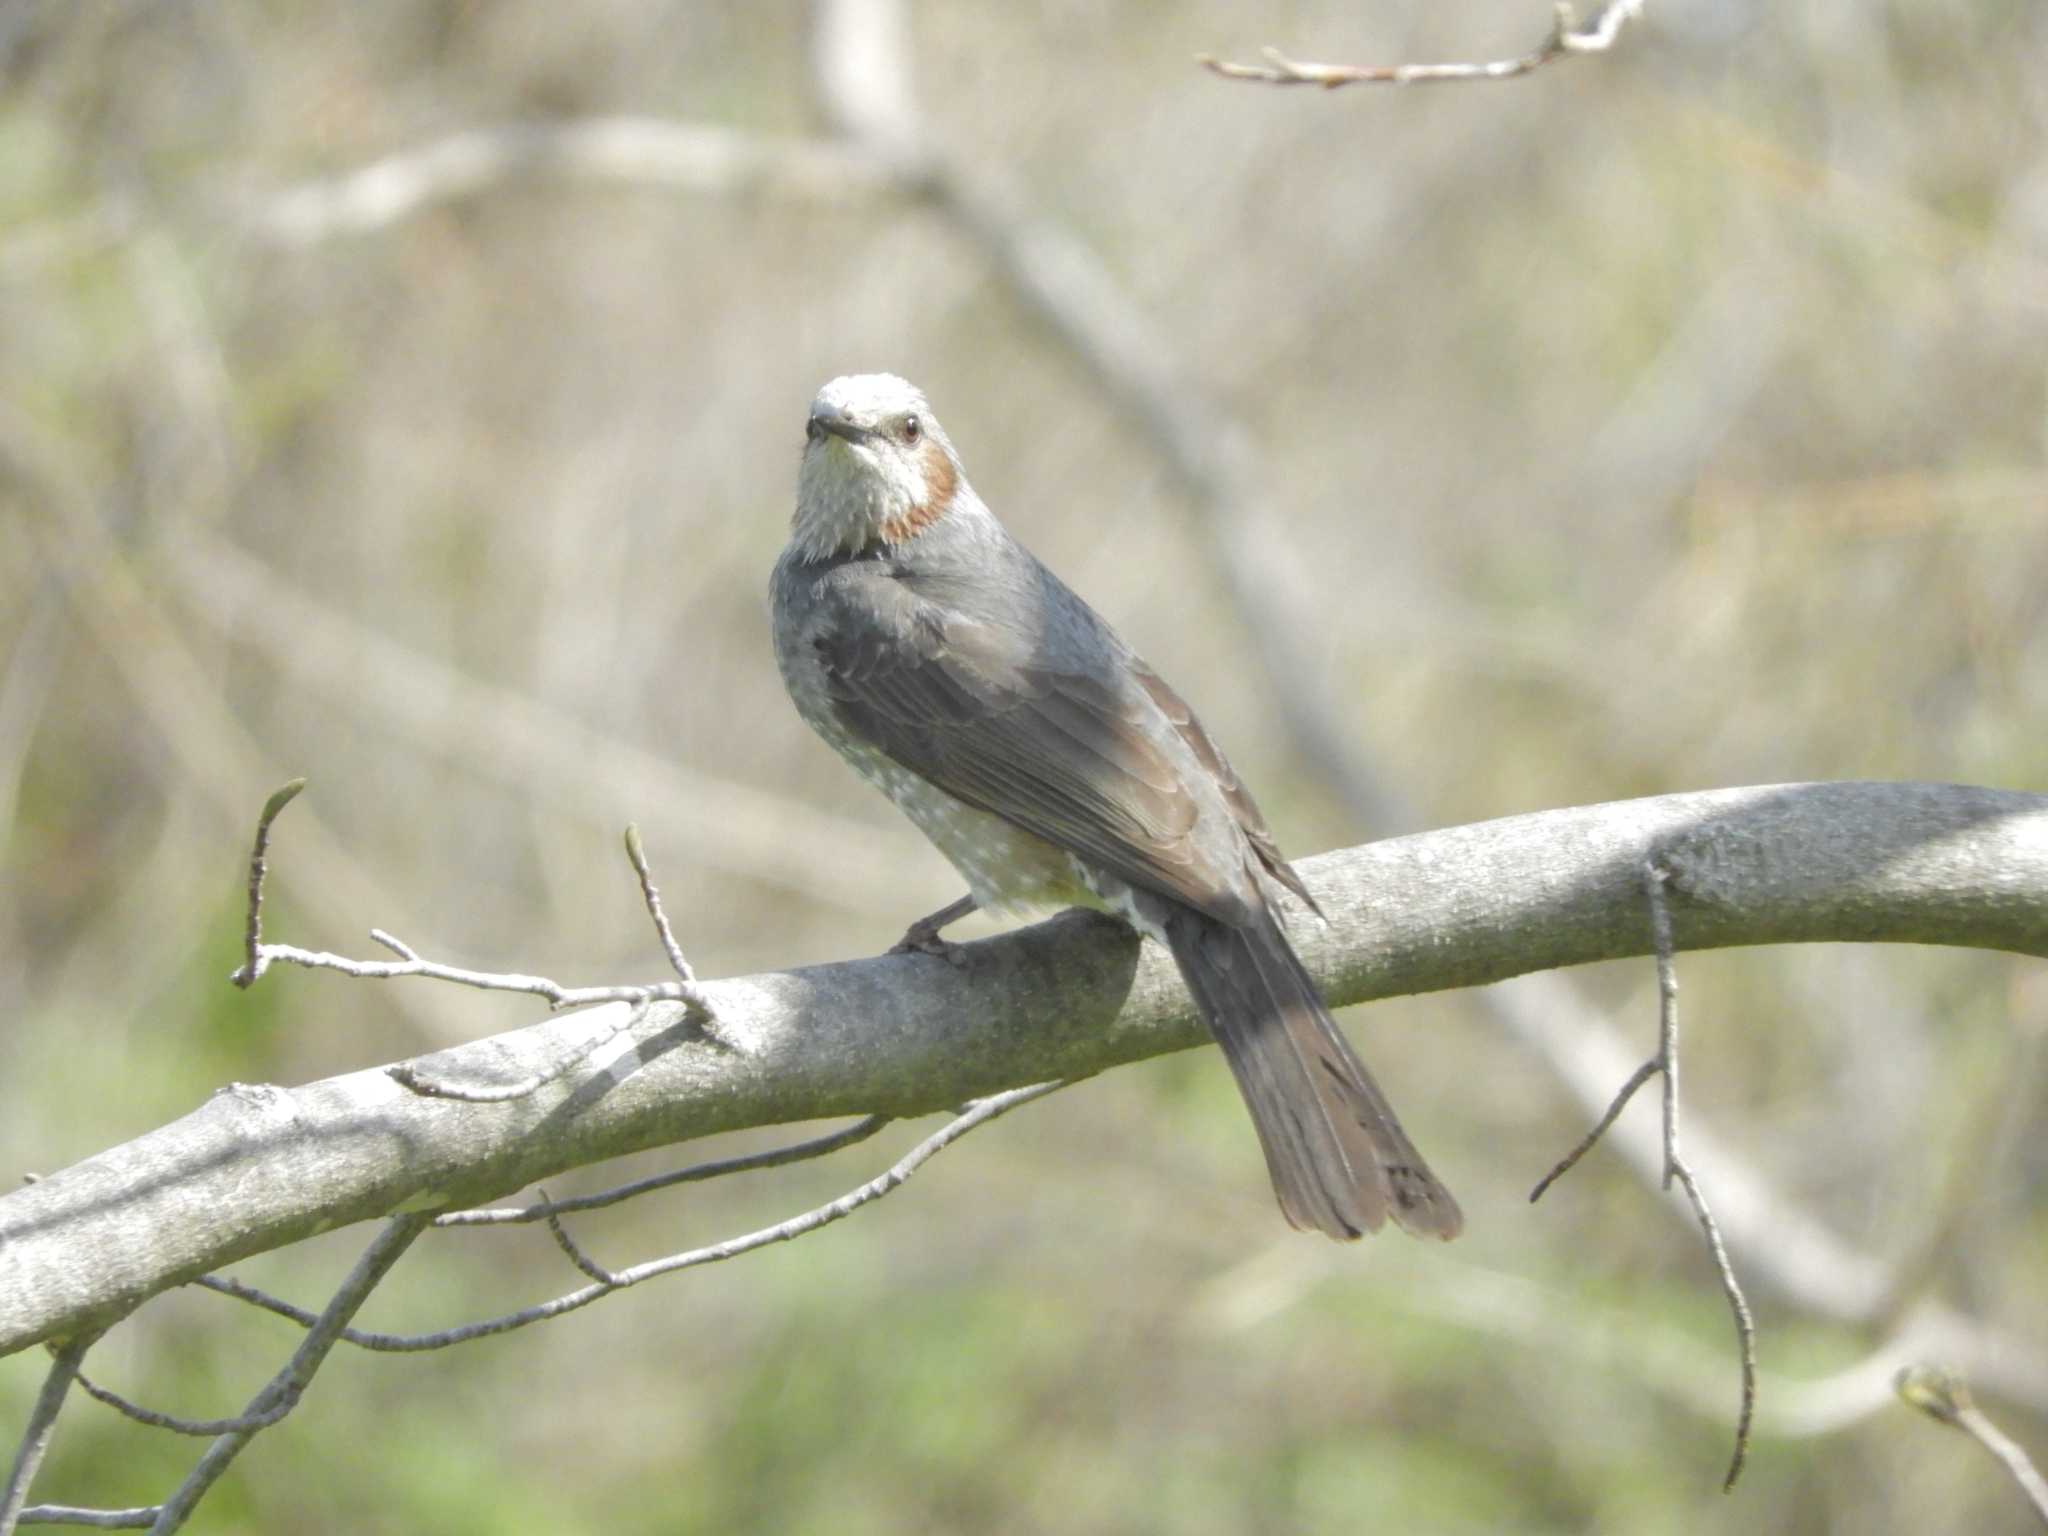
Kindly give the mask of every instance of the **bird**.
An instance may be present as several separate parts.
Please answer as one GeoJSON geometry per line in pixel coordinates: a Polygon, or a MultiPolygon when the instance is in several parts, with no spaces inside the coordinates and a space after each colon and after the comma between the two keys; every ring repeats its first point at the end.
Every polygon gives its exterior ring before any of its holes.
{"type": "Polygon", "coordinates": [[[1189,706],[1100,616],[1008,532],[969,484],[960,456],[920,390],[902,378],[882,373],[833,378],[810,406],[788,542],[770,577],[771,626],[779,671],[801,717],[863,778],[887,795],[963,876],[969,895],[911,925],[897,950],[946,951],[941,929],[978,908],[997,914],[1078,905],[1109,913],[1171,951],[1187,989],[1232,1070],[1257,1132],[1281,1212],[1293,1226],[1348,1241],[1392,1221],[1413,1234],[1449,1240],[1462,1229],[1461,1209],[1412,1144],[1383,1093],[1340,1030],[1283,928],[1282,890],[1322,916],[1308,888],[1281,853],[1253,799],[1189,706]]]}

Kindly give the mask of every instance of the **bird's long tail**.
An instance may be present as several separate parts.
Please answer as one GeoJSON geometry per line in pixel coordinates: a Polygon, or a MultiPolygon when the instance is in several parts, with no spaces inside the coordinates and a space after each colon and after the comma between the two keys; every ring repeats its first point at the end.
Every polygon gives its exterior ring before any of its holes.
{"type": "Polygon", "coordinates": [[[1462,1212],[1405,1134],[1391,1106],[1332,1019],[1314,983],[1271,913],[1263,910],[1246,928],[1235,928],[1184,908],[1166,922],[1167,936],[1181,973],[1232,1069],[1259,1135],[1279,1204],[1292,1225],[1346,1240],[1380,1228],[1388,1216],[1410,1233],[1450,1239],[1462,1228],[1462,1212]]]}

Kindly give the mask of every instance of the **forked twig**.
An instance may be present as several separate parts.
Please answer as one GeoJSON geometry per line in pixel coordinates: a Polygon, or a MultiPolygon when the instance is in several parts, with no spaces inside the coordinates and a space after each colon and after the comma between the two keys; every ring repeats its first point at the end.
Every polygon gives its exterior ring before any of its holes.
{"type": "Polygon", "coordinates": [[[526,1206],[477,1209],[447,1213],[437,1217],[434,1224],[442,1227],[525,1223],[547,1220],[551,1215],[606,1207],[662,1188],[811,1159],[869,1139],[891,1122],[889,1116],[869,1115],[840,1130],[782,1147],[709,1161],[636,1180],[598,1193],[555,1201],[547,1200],[526,1206]]]}
{"type": "Polygon", "coordinates": [[[348,1321],[429,1223],[425,1213],[409,1213],[389,1218],[319,1316],[311,1320],[307,1336],[283,1368],[253,1396],[246,1411],[246,1421],[220,1434],[176,1490],[162,1503],[153,1530],[170,1533],[181,1528],[201,1498],[264,1423],[273,1422],[296,1403],[338,1339],[348,1332],[348,1321]]]}
{"type": "MultiPolygon", "coordinates": [[[[767,1228],[616,1271],[597,1266],[561,1234],[557,1237],[582,1272],[592,1275],[594,1284],[524,1309],[434,1333],[412,1335],[384,1334],[344,1327],[337,1337],[362,1348],[386,1352],[416,1352],[437,1349],[511,1331],[574,1311],[617,1291],[666,1274],[722,1261],[804,1235],[835,1222],[901,1187],[930,1159],[963,1136],[1015,1108],[1067,1086],[1064,1079],[1001,1092],[973,1102],[881,1174],[832,1201],[767,1228]]],[[[256,1305],[307,1327],[314,1320],[311,1313],[226,1276],[204,1275],[193,1283],[256,1305]]],[[[557,1211],[573,1207],[573,1201],[538,1209],[538,1216],[559,1232],[557,1211]]]]}
{"type": "Polygon", "coordinates": [[[669,925],[635,828],[627,828],[626,846],[663,948],[679,979],[655,984],[569,988],[547,977],[511,973],[491,973],[425,960],[414,948],[380,927],[370,929],[370,938],[399,957],[394,961],[369,961],[261,941],[261,914],[272,823],[307,783],[300,777],[280,788],[267,801],[259,817],[250,864],[245,962],[230,978],[240,987],[250,986],[275,961],[340,972],[358,979],[424,978],[483,990],[519,992],[544,998],[552,1011],[622,1002],[631,1007],[550,1066],[512,1083],[478,1086],[436,1080],[412,1063],[398,1063],[384,1069],[394,1080],[419,1095],[469,1102],[501,1102],[526,1097],[558,1078],[639,1021],[651,1002],[680,1001],[700,1023],[710,1023],[715,1016],[669,925]]]}
{"type": "Polygon", "coordinates": [[[1741,1398],[1732,1457],[1723,1487],[1732,1491],[1743,1470],[1752,1433],[1757,1397],[1756,1331],[1752,1312],[1726,1249],[1725,1242],[1694,1172],[1681,1153],[1679,1129],[1678,1079],[1679,1071],[1677,984],[1674,937],[1665,887],[1670,873],[1653,859],[1643,866],[1643,882],[1657,967],[1659,998],[1659,1041],[1656,1053],[1629,1076],[1593,1129],[1537,1183],[1529,1198],[1534,1203],[1598,1142],[1640,1088],[1654,1076],[1662,1076],[1663,1142],[1663,1184],[1668,1189],[1675,1180],[1680,1185],[1701,1227],[1736,1327],[1741,1368],[1741,1398]]]}

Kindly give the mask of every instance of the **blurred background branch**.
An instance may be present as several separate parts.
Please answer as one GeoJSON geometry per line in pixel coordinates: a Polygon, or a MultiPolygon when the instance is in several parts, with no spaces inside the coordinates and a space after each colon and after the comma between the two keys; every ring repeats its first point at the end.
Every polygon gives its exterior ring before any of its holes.
{"type": "Polygon", "coordinates": [[[1222,78],[1280,85],[1311,85],[1329,89],[1355,84],[1408,84],[1505,80],[1530,73],[1566,55],[1604,52],[1611,48],[1624,25],[1640,16],[1642,0],[1609,0],[1583,29],[1578,25],[1572,7],[1560,0],[1554,11],[1551,29],[1542,42],[1523,55],[1484,62],[1406,63],[1388,66],[1334,65],[1293,60],[1272,46],[1262,50],[1265,65],[1226,62],[1204,54],[1197,61],[1222,78]]]}

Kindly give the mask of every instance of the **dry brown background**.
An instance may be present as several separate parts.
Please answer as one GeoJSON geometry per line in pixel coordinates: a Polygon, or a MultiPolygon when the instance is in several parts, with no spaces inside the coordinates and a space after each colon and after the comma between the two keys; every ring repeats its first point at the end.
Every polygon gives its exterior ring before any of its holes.
{"type": "MultiPolygon", "coordinates": [[[[922,4],[911,12],[914,78],[931,139],[1092,253],[1161,342],[1147,355],[1191,405],[1240,423],[1259,456],[1308,675],[1397,824],[1366,824],[1288,731],[1187,493],[1134,420],[943,211],[855,189],[840,201],[519,175],[362,232],[288,244],[263,233],[284,192],[476,128],[632,114],[786,141],[819,131],[804,5],[14,1],[0,32],[0,1173],[57,1167],[178,1115],[226,1080],[300,1082],[525,1021],[522,1005],[289,972],[234,993],[243,841],[263,794],[294,773],[313,781],[280,830],[274,936],[363,954],[374,923],[445,959],[595,982],[661,974],[616,833],[639,820],[698,968],[722,975],[870,952],[956,890],[946,866],[807,735],[782,697],[765,638],[764,578],[783,537],[806,402],[835,373],[887,368],[924,385],[988,501],[1202,708],[1292,850],[1635,793],[1812,778],[1923,778],[2042,788],[2048,687],[2048,9],[2020,0],[1656,4],[1612,53],[1501,84],[1317,94],[1222,83],[1190,63],[1199,51],[1381,61],[1512,54],[1542,34],[1543,4],[922,4]]],[[[2019,1498],[1975,1449],[1867,1393],[1817,1436],[1771,1415],[1884,1342],[1757,1282],[1767,1413],[1745,1485],[1719,1493],[1735,1377],[1720,1300],[1684,1213],[1601,1156],[1534,1210],[1523,1195],[1586,1120],[1546,1067],[1453,996],[1373,1007],[1348,1021],[1471,1217],[1453,1250],[1388,1238],[1342,1252],[1284,1230],[1222,1064],[1204,1052],[1111,1075],[981,1132],[894,1200],[815,1238],[619,1297],[568,1322],[426,1359],[336,1357],[293,1422],[261,1439],[202,1510],[203,1529],[335,1531],[1742,1531],[2028,1529],[2019,1498]]],[[[2041,968],[1992,956],[1841,948],[1686,957],[1691,1104],[1792,1202],[2039,1353],[2048,1273],[2041,968]]],[[[230,1413],[290,1344],[286,1327],[206,1295],[163,1298],[97,1349],[97,1375],[172,1411],[230,1413]]],[[[433,1327],[550,1294],[573,1279],[541,1233],[427,1242],[370,1308],[370,1326],[433,1327]]],[[[835,1161],[630,1207],[582,1236],[615,1263],[773,1220],[868,1176],[875,1144],[835,1161]]],[[[144,1503],[180,1476],[193,1448],[75,1405],[39,1496],[144,1503]]],[[[248,1277],[312,1300],[355,1251],[357,1232],[245,1266],[248,1277]]],[[[1575,976],[1586,1010],[1650,1036],[1647,965],[1575,976]]],[[[20,1422],[39,1362],[0,1361],[0,1425],[20,1422]]],[[[1992,1399],[2009,1430],[2048,1453],[2048,1416],[1992,1399]]]]}

